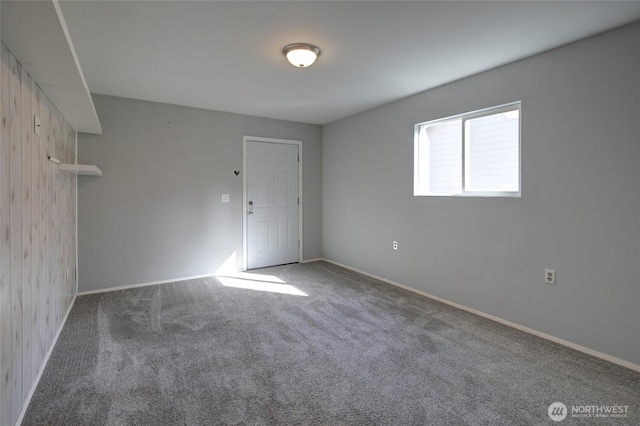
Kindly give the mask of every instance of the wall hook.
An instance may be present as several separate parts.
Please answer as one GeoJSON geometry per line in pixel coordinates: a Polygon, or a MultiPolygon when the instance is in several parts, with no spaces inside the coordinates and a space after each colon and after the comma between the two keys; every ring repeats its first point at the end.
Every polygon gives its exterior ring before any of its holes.
{"type": "Polygon", "coordinates": [[[234,171],[234,172],[237,177],[240,173],[240,171],[236,171],[238,170],[234,171]]]}

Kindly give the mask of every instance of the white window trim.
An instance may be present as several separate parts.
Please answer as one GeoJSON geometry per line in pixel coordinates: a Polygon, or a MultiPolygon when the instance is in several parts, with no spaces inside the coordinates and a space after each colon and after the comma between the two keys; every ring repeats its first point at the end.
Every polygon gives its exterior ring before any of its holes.
{"type": "Polygon", "coordinates": [[[416,197],[494,197],[521,198],[522,188],[522,149],[521,145],[522,133],[521,135],[522,117],[521,113],[522,107],[522,101],[514,101],[514,102],[460,114],[445,117],[438,119],[421,122],[414,125],[414,182],[413,195],[416,197]],[[490,192],[474,191],[465,191],[466,179],[466,172],[467,164],[465,160],[465,153],[467,149],[467,145],[466,134],[464,130],[465,122],[470,119],[514,110],[517,109],[519,113],[518,130],[518,191],[505,192],[495,191],[490,192]],[[463,184],[461,193],[449,194],[439,194],[417,193],[417,189],[419,186],[419,172],[420,168],[419,153],[419,138],[420,128],[424,125],[454,120],[461,119],[461,131],[463,136],[462,163],[461,171],[463,184]]]}

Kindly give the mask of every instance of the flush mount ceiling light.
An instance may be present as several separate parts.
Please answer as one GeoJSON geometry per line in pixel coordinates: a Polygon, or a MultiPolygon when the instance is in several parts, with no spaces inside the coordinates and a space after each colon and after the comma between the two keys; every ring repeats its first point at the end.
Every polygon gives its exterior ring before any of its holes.
{"type": "Polygon", "coordinates": [[[314,63],[321,52],[317,46],[305,43],[294,43],[284,47],[282,51],[283,54],[292,65],[298,68],[306,68],[314,63]]]}

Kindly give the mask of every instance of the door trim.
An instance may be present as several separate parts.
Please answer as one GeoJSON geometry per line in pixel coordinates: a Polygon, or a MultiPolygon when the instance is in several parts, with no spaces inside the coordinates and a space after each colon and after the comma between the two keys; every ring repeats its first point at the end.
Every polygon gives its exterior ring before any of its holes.
{"type": "Polygon", "coordinates": [[[248,215],[246,214],[248,201],[247,162],[247,146],[248,142],[260,142],[282,144],[297,145],[299,158],[298,165],[298,196],[300,201],[298,207],[298,237],[299,241],[298,256],[298,262],[302,262],[303,258],[303,217],[302,164],[303,155],[302,152],[302,141],[298,140],[294,140],[247,136],[243,136],[243,196],[242,213],[243,217],[242,222],[242,271],[248,270],[248,215]]]}

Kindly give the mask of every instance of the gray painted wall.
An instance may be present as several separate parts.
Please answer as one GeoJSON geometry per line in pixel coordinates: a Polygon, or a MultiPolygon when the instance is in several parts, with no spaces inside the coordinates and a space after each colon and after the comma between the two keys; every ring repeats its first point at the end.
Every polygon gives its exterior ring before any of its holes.
{"type": "Polygon", "coordinates": [[[572,342],[640,365],[640,42],[639,23],[431,90],[325,126],[323,132],[323,253],[326,258],[572,342]],[[413,197],[413,127],[415,123],[510,102],[522,100],[522,198],[479,198],[413,197]],[[544,284],[544,268],[556,269],[557,286],[544,284]],[[392,240],[399,241],[399,251],[392,251],[392,240]]]}
{"type": "Polygon", "coordinates": [[[309,259],[321,257],[322,129],[318,126],[99,95],[92,95],[104,130],[103,135],[78,134],[78,163],[95,164],[105,173],[102,177],[79,177],[78,182],[78,213],[79,291],[85,291],[214,273],[233,253],[237,253],[237,266],[241,268],[242,230],[242,173],[236,177],[234,170],[242,170],[243,135],[303,140],[303,210],[304,258],[309,259]],[[225,205],[220,202],[220,193],[229,193],[231,202],[225,205]]]}

